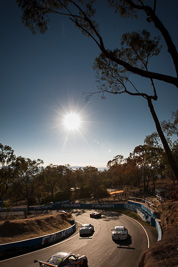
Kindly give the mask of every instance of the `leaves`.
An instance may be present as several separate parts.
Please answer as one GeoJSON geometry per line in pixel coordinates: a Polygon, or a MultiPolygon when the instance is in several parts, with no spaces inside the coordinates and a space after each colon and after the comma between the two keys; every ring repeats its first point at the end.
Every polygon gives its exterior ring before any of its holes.
{"type": "MultiPolygon", "coordinates": [[[[145,99],[145,92],[140,92],[135,86],[132,82],[129,77],[129,73],[126,68],[117,64],[117,59],[123,60],[134,67],[138,67],[142,69],[148,70],[148,64],[151,58],[158,55],[162,47],[159,44],[160,38],[158,37],[151,38],[150,33],[144,30],[140,33],[135,32],[123,34],[121,42],[121,48],[113,50],[107,50],[107,52],[110,56],[110,58],[103,53],[101,53],[99,57],[96,58],[93,66],[95,70],[97,75],[97,79],[99,90],[112,93],[125,93],[139,95],[143,96],[145,99]]],[[[150,95],[152,97],[152,89],[150,95]]],[[[155,94],[155,87],[154,92],[155,94]]]]}
{"type": "Polygon", "coordinates": [[[160,39],[160,37],[155,37],[151,39],[151,36],[149,32],[145,30],[144,30],[140,33],[140,32],[136,33],[138,32],[127,33],[123,34],[121,44],[121,56],[126,60],[132,65],[134,66],[138,66],[142,69],[148,69],[148,64],[151,57],[156,56],[160,53],[161,49],[161,46],[159,45],[160,39]]]}

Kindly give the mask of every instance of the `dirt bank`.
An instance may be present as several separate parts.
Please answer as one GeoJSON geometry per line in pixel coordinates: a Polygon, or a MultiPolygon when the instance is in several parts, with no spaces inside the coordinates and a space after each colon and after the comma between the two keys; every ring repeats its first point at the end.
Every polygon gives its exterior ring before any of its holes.
{"type": "Polygon", "coordinates": [[[174,202],[168,202],[161,205],[161,227],[163,232],[163,236],[161,241],[159,241],[156,243],[150,248],[146,250],[142,258],[140,265],[140,267],[165,267],[163,266],[170,267],[178,267],[178,201],[174,202]]]}
{"type": "Polygon", "coordinates": [[[27,219],[19,219],[9,218],[0,222],[0,244],[1,244],[18,241],[35,237],[37,237],[53,233],[67,228],[70,227],[70,222],[69,224],[68,220],[72,219],[71,215],[67,213],[51,212],[53,213],[48,214],[34,215],[29,216],[27,219]]]}

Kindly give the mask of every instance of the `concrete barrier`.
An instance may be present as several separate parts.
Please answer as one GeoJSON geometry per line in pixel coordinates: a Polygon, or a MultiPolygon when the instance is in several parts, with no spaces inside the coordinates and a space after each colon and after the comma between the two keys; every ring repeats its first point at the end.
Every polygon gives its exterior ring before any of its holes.
{"type": "Polygon", "coordinates": [[[162,230],[160,224],[156,218],[155,221],[155,226],[157,230],[158,234],[158,238],[157,241],[160,241],[162,238],[162,230]]]}
{"type": "Polygon", "coordinates": [[[68,237],[73,234],[76,230],[76,226],[75,221],[73,221],[73,225],[70,227],[61,231],[57,232],[47,235],[36,238],[33,238],[16,242],[13,242],[0,245],[0,259],[2,259],[6,258],[10,256],[16,255],[30,251],[34,250],[53,244],[62,240],[68,237]]]}

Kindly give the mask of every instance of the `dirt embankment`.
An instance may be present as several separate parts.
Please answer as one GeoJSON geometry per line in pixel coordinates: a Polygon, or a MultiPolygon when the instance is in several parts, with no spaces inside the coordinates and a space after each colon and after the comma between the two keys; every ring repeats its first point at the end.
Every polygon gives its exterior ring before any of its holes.
{"type": "Polygon", "coordinates": [[[35,216],[34,215],[30,216],[26,219],[15,219],[9,218],[0,222],[0,244],[1,244],[18,241],[27,239],[41,236],[53,233],[67,228],[71,226],[68,220],[71,220],[72,218],[70,214],[66,213],[52,212],[54,213],[47,214],[43,214],[35,216]]]}
{"type": "Polygon", "coordinates": [[[162,240],[161,240],[156,243],[150,248],[146,250],[142,258],[140,265],[140,267],[178,267],[178,201],[174,202],[170,202],[162,204],[161,207],[162,210],[160,220],[161,218],[161,226],[163,233],[162,240]]]}

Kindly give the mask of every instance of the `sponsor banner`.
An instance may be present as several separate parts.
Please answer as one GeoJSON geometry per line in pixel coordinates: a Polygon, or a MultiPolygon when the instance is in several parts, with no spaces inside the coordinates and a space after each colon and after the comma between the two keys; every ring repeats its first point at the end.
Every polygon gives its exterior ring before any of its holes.
{"type": "Polygon", "coordinates": [[[136,210],[137,210],[135,205],[127,203],[128,204],[124,204],[124,208],[130,210],[134,212],[136,212],[136,210]]]}
{"type": "Polygon", "coordinates": [[[147,221],[147,217],[146,214],[145,214],[138,209],[137,208],[137,213],[142,219],[143,220],[146,222],[147,221]]]}

